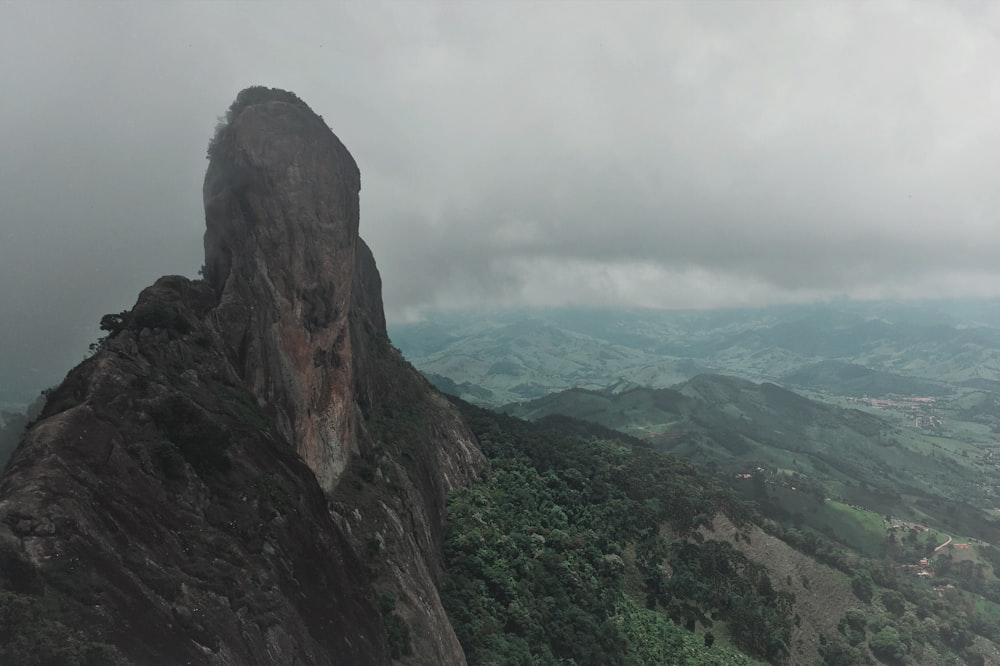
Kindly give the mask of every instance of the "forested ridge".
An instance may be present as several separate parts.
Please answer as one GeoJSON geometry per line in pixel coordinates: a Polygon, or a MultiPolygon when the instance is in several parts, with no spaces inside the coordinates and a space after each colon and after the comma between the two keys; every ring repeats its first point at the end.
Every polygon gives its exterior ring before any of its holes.
{"type": "Polygon", "coordinates": [[[446,549],[447,575],[442,596],[470,664],[750,664],[757,658],[779,663],[787,655],[792,623],[790,593],[777,591],[765,569],[725,542],[704,538],[697,528],[708,527],[719,511],[741,526],[753,515],[750,506],[727,487],[699,473],[692,464],[658,453],[627,437],[581,421],[529,423],[460,403],[462,411],[492,466],[482,483],[451,495],[446,549]]]}
{"type": "Polygon", "coordinates": [[[858,664],[985,664],[994,656],[1000,606],[993,601],[996,575],[967,561],[947,569],[951,557],[942,558],[934,582],[905,574],[888,559],[864,557],[811,530],[786,527],[759,514],[754,499],[691,463],[661,452],[639,440],[592,423],[555,415],[531,423],[456,401],[489,460],[490,468],[479,483],[450,495],[443,600],[470,664],[686,664],[811,663],[839,666],[858,664]],[[793,571],[786,562],[770,561],[752,546],[768,534],[779,539],[785,549],[806,556],[808,564],[793,571]],[[810,576],[824,577],[828,603],[796,604],[796,593],[815,598],[810,576]],[[811,635],[811,648],[802,648],[803,632],[811,635]],[[719,531],[724,523],[737,528],[719,531]]]}

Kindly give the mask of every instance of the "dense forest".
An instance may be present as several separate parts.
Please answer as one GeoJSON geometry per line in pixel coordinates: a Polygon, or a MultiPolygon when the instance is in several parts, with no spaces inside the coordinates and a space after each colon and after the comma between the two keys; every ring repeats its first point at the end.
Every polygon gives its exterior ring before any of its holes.
{"type": "Polygon", "coordinates": [[[766,571],[727,543],[704,538],[701,532],[720,511],[741,525],[750,518],[751,509],[736,493],[698,473],[691,464],[660,454],[616,433],[576,421],[576,433],[551,422],[532,424],[462,404],[464,413],[490,460],[491,470],[484,482],[452,496],[450,505],[445,602],[471,663],[682,664],[742,664],[754,661],[725,645],[730,643],[752,657],[779,662],[786,655],[792,622],[790,594],[777,591],[766,571]],[[660,526],[667,526],[676,539],[665,539],[660,526]]]}
{"type": "MultiPolygon", "coordinates": [[[[819,636],[810,662],[836,666],[882,663],[983,664],[999,631],[994,572],[965,563],[939,567],[934,583],[904,574],[887,557],[866,557],[814,531],[781,524],[760,514],[752,494],[738,491],[690,463],[662,453],[638,440],[591,423],[556,416],[529,423],[457,401],[491,463],[481,483],[451,495],[443,599],[471,664],[693,664],[798,663],[791,646],[806,609],[796,603],[795,591],[810,590],[809,575],[797,580],[749,557],[744,545],[770,534],[808,558],[815,570],[837,580],[848,602],[821,610],[837,616],[825,619],[833,629],[819,636]],[[734,540],[714,530],[721,520],[739,528],[734,540]]],[[[913,557],[926,554],[935,544],[906,538],[897,547],[911,549],[913,557]]]]}

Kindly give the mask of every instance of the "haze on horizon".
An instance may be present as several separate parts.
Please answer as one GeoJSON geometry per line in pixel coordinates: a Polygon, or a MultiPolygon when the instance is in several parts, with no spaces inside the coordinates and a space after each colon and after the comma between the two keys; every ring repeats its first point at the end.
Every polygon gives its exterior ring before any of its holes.
{"type": "Polygon", "coordinates": [[[1000,187],[1000,78],[1000,6],[989,2],[767,3],[50,3],[0,2],[0,143],[0,376],[16,382],[54,381],[84,354],[101,314],[129,308],[140,290],[165,273],[195,276],[202,259],[204,153],[217,120],[241,88],[256,84],[292,89],[324,118],[360,163],[363,184],[361,232],[378,258],[390,321],[410,320],[433,308],[604,305],[690,308],[851,299],[1000,298],[1000,187]]]}

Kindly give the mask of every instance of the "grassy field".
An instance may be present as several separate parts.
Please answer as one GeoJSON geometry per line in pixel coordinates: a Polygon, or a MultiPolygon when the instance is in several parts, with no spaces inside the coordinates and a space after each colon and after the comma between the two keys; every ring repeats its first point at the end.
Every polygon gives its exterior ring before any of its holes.
{"type": "Polygon", "coordinates": [[[876,557],[882,554],[886,537],[886,528],[884,517],[874,512],[858,508],[836,501],[826,501],[817,517],[820,524],[825,524],[834,538],[870,557],[876,557]]]}

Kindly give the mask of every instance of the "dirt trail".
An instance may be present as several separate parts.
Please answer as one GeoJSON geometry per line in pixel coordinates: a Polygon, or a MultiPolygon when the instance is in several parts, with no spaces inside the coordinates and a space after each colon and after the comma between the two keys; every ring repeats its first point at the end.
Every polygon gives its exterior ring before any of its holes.
{"type": "Polygon", "coordinates": [[[939,551],[949,545],[952,541],[952,537],[950,536],[949,535],[947,541],[940,545],[935,548],[934,551],[935,553],[939,551]]]}

